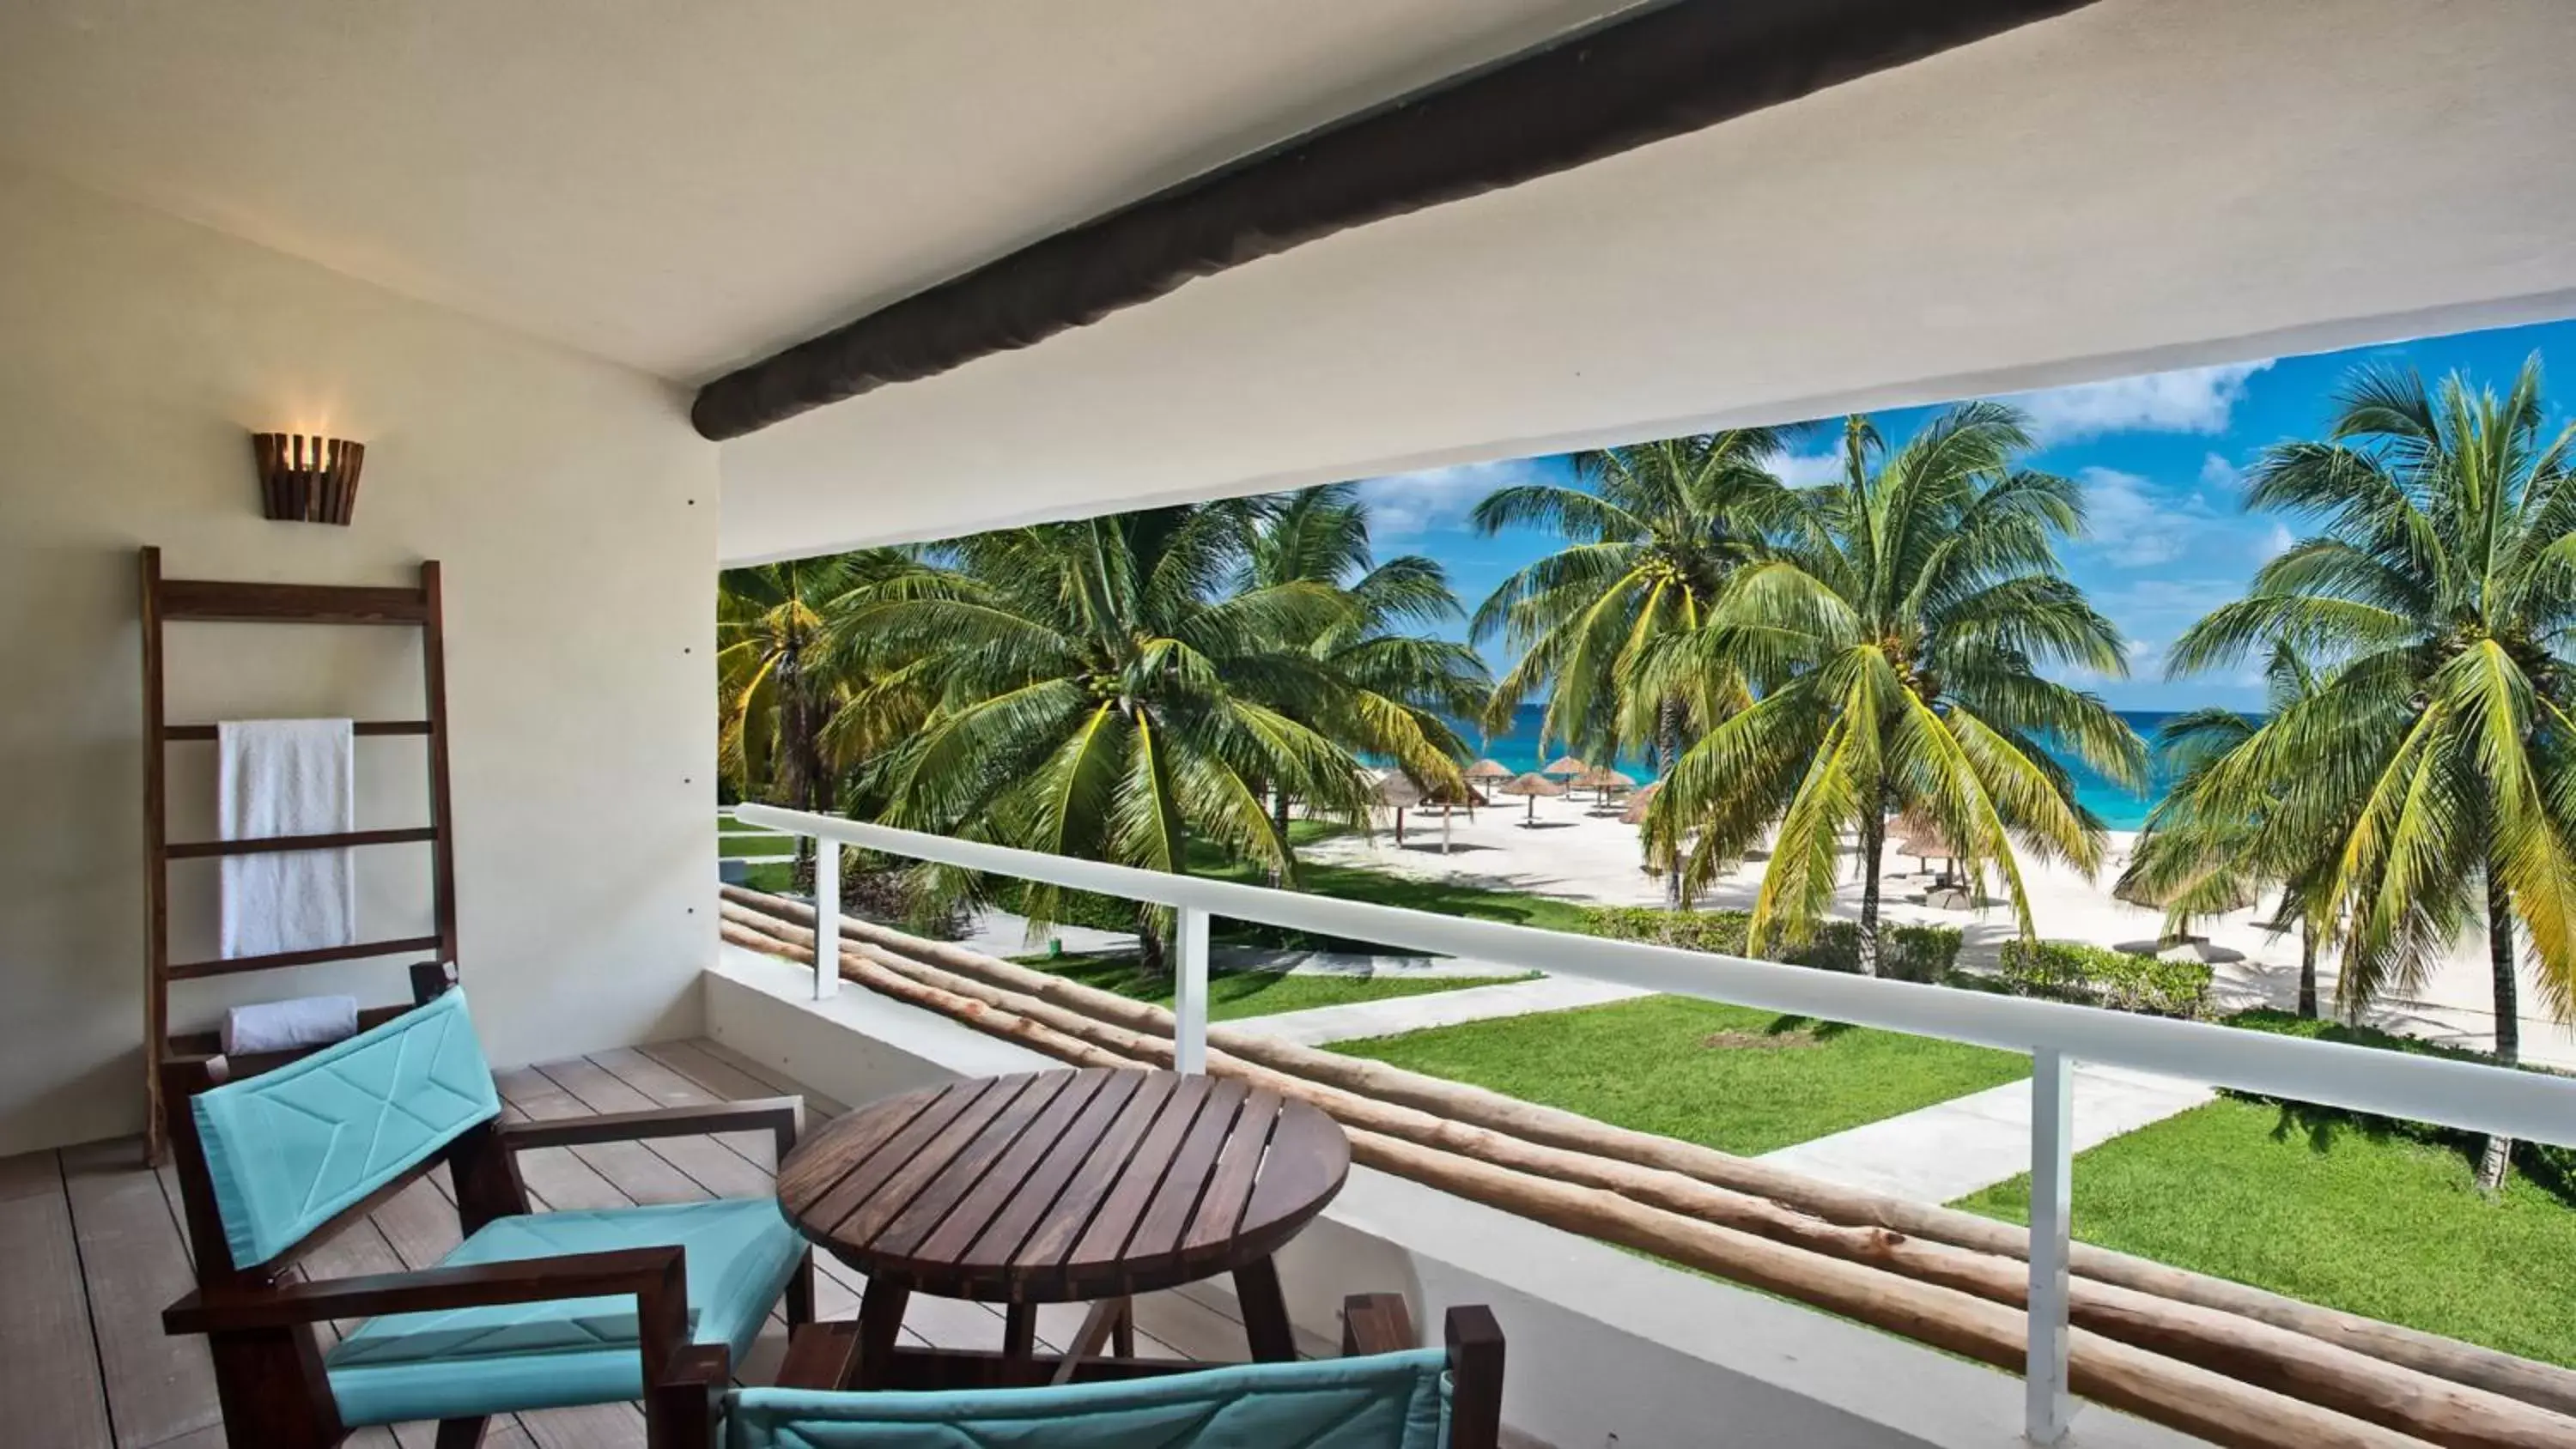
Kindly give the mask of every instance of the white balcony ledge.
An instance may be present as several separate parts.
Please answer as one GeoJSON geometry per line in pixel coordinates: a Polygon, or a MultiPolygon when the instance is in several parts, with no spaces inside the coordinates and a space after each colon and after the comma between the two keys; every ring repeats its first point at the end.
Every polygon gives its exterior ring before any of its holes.
{"type": "MultiPolygon", "coordinates": [[[[1299,1330],[1324,1344],[1339,1338],[1333,1310],[1346,1292],[1400,1288],[1424,1323],[1458,1302],[1492,1305],[1511,1337],[1505,1418],[1526,1441],[1568,1449],[1794,1445],[1807,1449],[1994,1449],[2022,1443],[2023,1387],[2020,1379],[1762,1294],[1686,1272],[1358,1165],[1339,1199],[1282,1254],[1282,1276],[1299,1330]]],[[[938,1015],[855,988],[816,1002],[810,969],[729,946],[702,981],[708,1034],[738,1052],[850,1103],[969,1076],[1051,1067],[1054,1061],[938,1015]]],[[[2085,1449],[2146,1449],[2200,1441],[2097,1406],[2083,1407],[2067,1442],[2085,1449]]],[[[1185,1291],[1230,1306],[1229,1289],[1213,1281],[1185,1291]]]]}

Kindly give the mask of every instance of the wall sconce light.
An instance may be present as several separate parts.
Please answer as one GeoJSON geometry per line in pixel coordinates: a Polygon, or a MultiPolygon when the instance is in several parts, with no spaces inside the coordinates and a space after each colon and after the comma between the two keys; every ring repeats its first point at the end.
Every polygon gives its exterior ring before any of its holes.
{"type": "Polygon", "coordinates": [[[252,439],[262,492],[265,517],[271,520],[316,522],[344,525],[351,524],[365,450],[362,444],[345,440],[284,433],[254,433],[252,439]]]}

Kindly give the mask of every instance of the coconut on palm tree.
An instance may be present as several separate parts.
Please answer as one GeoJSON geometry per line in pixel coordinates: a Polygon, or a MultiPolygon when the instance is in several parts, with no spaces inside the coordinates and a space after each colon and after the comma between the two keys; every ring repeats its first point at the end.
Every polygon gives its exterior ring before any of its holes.
{"type": "MultiPolygon", "coordinates": [[[[2209,810],[2252,821],[2282,798],[2340,826],[2317,899],[2341,921],[2340,995],[2349,1007],[2421,982],[2448,947],[2485,929],[2499,1060],[2519,1060],[2519,969],[2527,952],[2546,1005],[2562,1021],[2576,1014],[2576,686],[2566,653],[2576,621],[2576,427],[2548,435],[2537,357],[2501,396],[2454,376],[2434,388],[2409,370],[2364,369],[2344,384],[2328,436],[2269,448],[2249,477],[2248,506],[2293,516],[2314,532],[2259,570],[2246,598],[2215,610],[2178,640],[2170,659],[2181,672],[2221,667],[2285,643],[2319,659],[2325,679],[2214,770],[2204,792],[2209,810]]],[[[2511,1144],[2491,1138],[2478,1174],[2483,1187],[2501,1186],[2511,1144]]]]}
{"type": "MultiPolygon", "coordinates": [[[[1498,638],[1515,656],[1485,712],[1487,729],[1501,732],[1523,700],[1544,696],[1540,744],[1559,740],[1605,761],[1647,752],[1660,773],[1707,727],[1746,702],[1743,680],[1722,673],[1667,679],[1658,690],[1640,689],[1637,665],[1659,640],[1699,627],[1732,572],[1766,554],[1768,532],[1792,510],[1790,492],[1767,468],[1786,446],[1781,429],[1733,430],[1576,454],[1578,485],[1528,484],[1502,488],[1478,503],[1471,520],[1481,534],[1530,525],[1559,532],[1567,544],[1507,578],[1477,611],[1472,630],[1477,641],[1498,638]]],[[[1681,882],[1677,866],[1668,876],[1668,891],[1678,899],[1681,882]]]]}
{"type": "Polygon", "coordinates": [[[1880,952],[1879,887],[1889,812],[1918,814],[1957,847],[1960,871],[1973,881],[1996,875],[2025,935],[2032,929],[2018,851],[2098,868],[2106,834],[2040,741],[2061,741],[2110,778],[2133,783],[2143,775],[2144,745],[2097,697],[2046,677],[2052,667],[2124,673],[2125,651],[2117,631],[2062,573],[2055,547],[2082,527],[2081,493],[2072,481],[2019,466],[2031,442],[2019,413],[1984,401],[1949,408],[1891,452],[1865,417],[1846,420],[1842,480],[1807,491],[1774,556],[1737,569],[1700,627],[1671,635],[1643,661],[1643,689],[1681,690],[1698,676],[1749,680],[1759,696],[1680,756],[1647,812],[1648,829],[1697,832],[1684,854],[1693,885],[1745,856],[1766,831],[1777,833],[1748,924],[1752,948],[1811,934],[1833,901],[1846,834],[1860,842],[1862,969],[1874,973],[1880,952]]]}
{"type": "MultiPolygon", "coordinates": [[[[1206,841],[1293,879],[1294,861],[1261,791],[1283,788],[1325,816],[1364,819],[1369,785],[1349,739],[1387,750],[1418,776],[1454,778],[1456,742],[1387,716],[1376,690],[1355,682],[1316,646],[1363,612],[1345,589],[1315,579],[1253,582],[1246,552],[1264,504],[1237,499],[987,533],[946,546],[941,573],[877,593],[850,613],[849,631],[885,660],[921,665],[936,701],[925,723],[871,772],[887,823],[1167,871],[1185,871],[1191,841],[1206,841]]],[[[1061,913],[1059,892],[1041,887],[1028,896],[1029,915],[1044,923],[1061,913]]],[[[1149,966],[1161,964],[1161,916],[1143,918],[1149,966]]]]}

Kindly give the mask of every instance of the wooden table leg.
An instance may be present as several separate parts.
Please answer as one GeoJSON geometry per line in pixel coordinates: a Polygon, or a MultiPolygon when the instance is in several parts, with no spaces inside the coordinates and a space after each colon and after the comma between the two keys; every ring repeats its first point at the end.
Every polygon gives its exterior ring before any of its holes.
{"type": "Polygon", "coordinates": [[[1003,1352],[1005,1359],[1014,1362],[1028,1362],[1033,1358],[1035,1342],[1035,1304],[1015,1301],[1006,1304],[1003,1352]]]}
{"type": "MultiPolygon", "coordinates": [[[[1087,1309],[1085,1318],[1072,1343],[1066,1346],[1050,1382],[1059,1385],[1074,1382],[1083,1363],[1098,1354],[1105,1340],[1109,1339],[1131,1300],[1125,1299],[1095,1300],[1087,1309]]],[[[1132,1353],[1121,1353],[1120,1357],[1132,1357],[1132,1353]]]]}
{"type": "Polygon", "coordinates": [[[1122,1358],[1136,1358],[1135,1306],[1133,1297],[1119,1299],[1118,1316],[1113,1327],[1113,1348],[1116,1356],[1122,1358]]]}
{"type": "Polygon", "coordinates": [[[897,1345],[910,1292],[908,1284],[880,1276],[871,1276],[863,1288],[859,1322],[859,1350],[854,1360],[853,1381],[845,1386],[854,1389],[880,1388],[889,1383],[892,1358],[897,1345]]]}
{"type": "Polygon", "coordinates": [[[1235,1270],[1234,1276],[1252,1358],[1257,1361],[1286,1362],[1296,1360],[1295,1339],[1272,1258],[1264,1257],[1235,1270]]]}

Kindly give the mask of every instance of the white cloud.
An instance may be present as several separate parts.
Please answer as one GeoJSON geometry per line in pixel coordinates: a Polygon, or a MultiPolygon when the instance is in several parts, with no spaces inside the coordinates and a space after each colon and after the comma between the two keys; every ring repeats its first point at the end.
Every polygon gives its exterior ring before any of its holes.
{"type": "Polygon", "coordinates": [[[2044,445],[2113,433],[2141,431],[2214,434],[2225,430],[2233,407],[2244,395],[2246,379],[2272,365],[2266,360],[2167,372],[2028,393],[2009,399],[2029,414],[2035,434],[2044,445]]]}
{"type": "Polygon", "coordinates": [[[1784,453],[1771,460],[1768,469],[1790,487],[1802,489],[1840,481],[1845,476],[1846,462],[1844,454],[1838,447],[1817,453],[1784,453]]]}
{"type": "Polygon", "coordinates": [[[2200,483],[2206,488],[2231,497],[2241,494],[2246,471],[2215,451],[2205,455],[2199,474],[2200,483]]]}
{"type": "Polygon", "coordinates": [[[2268,562],[2289,550],[2297,541],[2296,536],[2284,525],[2275,521],[2258,545],[2258,556],[2263,562],[2268,562]]]}
{"type": "Polygon", "coordinates": [[[2088,546],[2117,568],[2143,568],[2168,563],[2182,556],[2208,513],[2197,497],[2177,503],[2158,497],[2145,477],[2104,467],[2090,467],[2080,471],[2087,506],[2088,546]]]}
{"type": "Polygon", "coordinates": [[[1463,529],[1474,506],[1491,492],[1510,485],[1564,481],[1543,466],[1544,460],[1523,458],[1460,465],[1385,476],[1363,482],[1359,491],[1369,507],[1372,536],[1381,540],[1411,539],[1430,532],[1463,529]]]}

